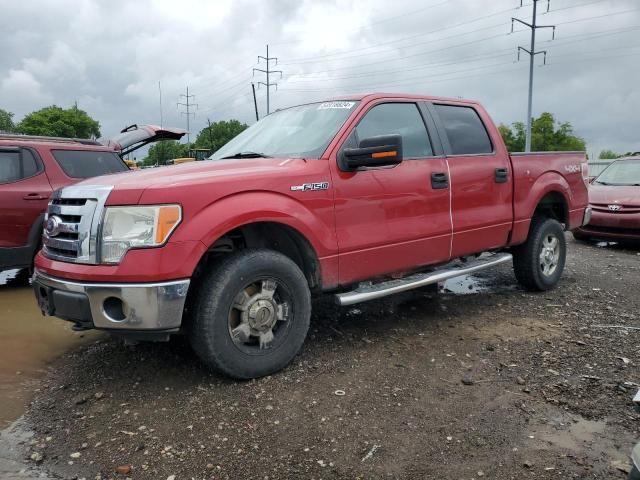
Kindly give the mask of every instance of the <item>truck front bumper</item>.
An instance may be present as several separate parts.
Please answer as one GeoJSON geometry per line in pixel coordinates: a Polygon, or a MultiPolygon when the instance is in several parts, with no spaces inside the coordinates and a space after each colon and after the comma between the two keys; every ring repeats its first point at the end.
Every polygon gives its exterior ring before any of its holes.
{"type": "Polygon", "coordinates": [[[102,283],[80,282],[49,276],[36,269],[32,279],[32,283],[39,306],[43,314],[54,316],[73,322],[84,328],[94,328],[121,332],[160,331],[177,331],[181,325],[183,312],[190,281],[189,279],[155,283],[102,283]]]}

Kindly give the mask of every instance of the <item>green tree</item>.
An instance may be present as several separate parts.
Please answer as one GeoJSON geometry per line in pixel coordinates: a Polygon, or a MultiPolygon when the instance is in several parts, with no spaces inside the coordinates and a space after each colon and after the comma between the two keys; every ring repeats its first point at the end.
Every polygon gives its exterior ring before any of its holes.
{"type": "Polygon", "coordinates": [[[31,113],[26,116],[17,126],[17,131],[25,134],[51,136],[83,138],[100,137],[100,126],[99,122],[93,119],[84,111],[75,107],[64,109],[55,105],[52,105],[31,113]]]}
{"type": "MultiPolygon", "coordinates": [[[[582,138],[574,134],[573,128],[569,122],[556,123],[554,115],[548,112],[544,112],[537,118],[533,120],[532,129],[531,147],[532,151],[582,151],[586,150],[586,143],[582,138]]],[[[525,147],[526,129],[524,123],[520,122],[514,122],[511,127],[502,124],[498,127],[507,147],[510,152],[519,151],[524,151],[525,147]]]]}
{"type": "Polygon", "coordinates": [[[0,132],[11,133],[15,131],[15,125],[12,118],[15,115],[12,113],[2,109],[0,109],[0,132]]]}
{"type": "Polygon", "coordinates": [[[228,121],[222,121],[216,122],[202,129],[198,134],[193,148],[204,148],[216,151],[248,127],[247,125],[238,121],[238,120],[233,119],[228,121]]]}
{"type": "Polygon", "coordinates": [[[602,150],[599,155],[598,159],[615,159],[621,157],[621,154],[615,152],[611,150],[602,150]]]}
{"type": "Polygon", "coordinates": [[[177,158],[186,157],[188,153],[188,146],[185,144],[181,144],[174,140],[164,140],[156,143],[150,147],[146,158],[142,162],[144,166],[155,165],[165,165],[168,160],[177,158]]]}

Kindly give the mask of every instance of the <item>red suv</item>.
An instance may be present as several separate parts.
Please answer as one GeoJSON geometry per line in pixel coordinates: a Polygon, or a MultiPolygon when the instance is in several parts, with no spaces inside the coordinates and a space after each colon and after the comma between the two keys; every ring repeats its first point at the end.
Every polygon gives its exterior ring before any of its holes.
{"type": "Polygon", "coordinates": [[[111,139],[99,142],[94,140],[0,134],[0,271],[13,268],[30,267],[40,244],[44,218],[48,203],[53,191],[90,177],[129,170],[120,155],[128,153],[150,142],[162,139],[180,139],[186,131],[179,129],[165,129],[149,125],[131,125],[111,139]]]}

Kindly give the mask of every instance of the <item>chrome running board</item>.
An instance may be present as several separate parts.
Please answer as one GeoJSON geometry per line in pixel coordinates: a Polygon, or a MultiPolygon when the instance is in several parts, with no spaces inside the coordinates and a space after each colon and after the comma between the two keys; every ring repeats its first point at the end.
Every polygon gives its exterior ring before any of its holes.
{"type": "Polygon", "coordinates": [[[415,274],[402,279],[391,280],[375,284],[369,284],[359,287],[352,291],[334,295],[337,305],[346,306],[380,298],[390,295],[437,283],[453,278],[489,268],[512,260],[512,255],[508,253],[493,254],[487,258],[481,258],[461,264],[460,267],[454,267],[426,273],[415,274]]]}

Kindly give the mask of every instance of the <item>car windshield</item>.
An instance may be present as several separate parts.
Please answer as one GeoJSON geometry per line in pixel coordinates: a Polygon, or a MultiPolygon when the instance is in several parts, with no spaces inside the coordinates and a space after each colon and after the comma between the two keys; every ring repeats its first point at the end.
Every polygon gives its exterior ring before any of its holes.
{"type": "Polygon", "coordinates": [[[359,102],[353,101],[330,101],[332,102],[314,103],[293,107],[275,112],[262,119],[241,133],[208,158],[212,159],[235,158],[278,157],[303,158],[320,158],[330,142],[359,102]]]}
{"type": "Polygon", "coordinates": [[[610,165],[596,178],[595,183],[607,185],[625,185],[623,186],[633,185],[640,186],[640,159],[636,160],[618,160],[610,165]]]}

